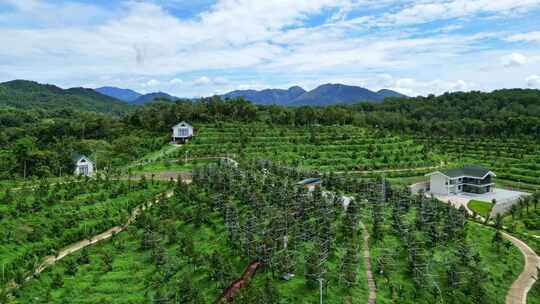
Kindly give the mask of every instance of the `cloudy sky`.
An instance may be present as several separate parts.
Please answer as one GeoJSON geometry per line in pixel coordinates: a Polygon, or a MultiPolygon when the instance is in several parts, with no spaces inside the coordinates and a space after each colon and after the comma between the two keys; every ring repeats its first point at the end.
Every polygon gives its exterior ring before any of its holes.
{"type": "Polygon", "coordinates": [[[120,1],[98,0],[0,0],[0,80],[29,79],[66,87],[78,86],[93,87],[108,85],[134,89],[143,93],[162,90],[183,97],[203,96],[237,89],[286,88],[295,84],[311,89],[322,83],[340,83],[363,86],[372,89],[390,88],[409,95],[416,95],[461,90],[491,90],[500,88],[521,87],[540,88],[540,0],[222,0],[120,1]]]}

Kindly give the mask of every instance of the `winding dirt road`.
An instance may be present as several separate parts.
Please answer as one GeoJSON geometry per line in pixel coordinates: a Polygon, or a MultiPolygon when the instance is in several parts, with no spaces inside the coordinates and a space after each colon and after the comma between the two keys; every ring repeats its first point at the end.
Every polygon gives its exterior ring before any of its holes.
{"type": "MultiPolygon", "coordinates": [[[[130,224],[134,222],[141,213],[155,204],[160,203],[159,199],[155,199],[155,200],[147,202],[134,209],[125,224],[121,226],[115,226],[97,235],[92,236],[91,238],[74,243],[60,250],[56,256],[48,256],[43,259],[41,264],[36,269],[33,274],[26,278],[26,282],[46,269],[70,254],[77,252],[88,246],[109,238],[127,228],[130,224]]],[[[173,194],[172,189],[165,194],[166,198],[170,198],[173,194]]]]}

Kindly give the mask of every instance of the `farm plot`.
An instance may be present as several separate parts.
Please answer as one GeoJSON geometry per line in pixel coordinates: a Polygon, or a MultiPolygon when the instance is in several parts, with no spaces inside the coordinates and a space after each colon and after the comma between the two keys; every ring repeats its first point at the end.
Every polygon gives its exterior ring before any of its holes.
{"type": "Polygon", "coordinates": [[[82,303],[134,303],[147,302],[170,303],[208,303],[216,299],[229,284],[239,277],[245,266],[255,260],[263,263],[249,284],[234,293],[235,303],[275,303],[279,298],[286,303],[314,303],[319,299],[318,278],[323,279],[325,303],[366,303],[368,291],[360,256],[359,220],[365,221],[372,237],[371,260],[378,285],[377,303],[504,303],[506,291],[521,269],[523,261],[518,250],[497,239],[495,231],[467,220],[464,212],[425,198],[410,197],[407,193],[386,183],[362,180],[342,182],[340,176],[330,176],[325,184],[327,188],[354,194],[356,198],[344,212],[340,202],[317,191],[310,196],[303,189],[294,187],[295,181],[309,174],[265,162],[259,163],[242,170],[228,166],[210,166],[196,171],[192,185],[177,184],[175,196],[166,203],[151,209],[138,219],[136,225],[106,243],[98,245],[50,269],[19,291],[18,299],[23,302],[32,299],[35,303],[59,302],[66,299],[82,303]],[[280,279],[283,274],[296,274],[290,281],[280,279]]]}
{"type": "Polygon", "coordinates": [[[478,224],[467,219],[465,210],[457,210],[444,203],[424,197],[411,197],[385,183],[378,183],[332,175],[325,177],[325,186],[348,193],[354,193],[361,204],[359,209],[360,217],[370,232],[371,238],[370,245],[371,259],[377,284],[377,303],[505,303],[506,293],[521,271],[524,262],[521,253],[493,229],[478,224]]]}
{"type": "Polygon", "coordinates": [[[0,265],[2,269],[1,286],[13,283],[21,284],[27,276],[31,274],[44,256],[53,255],[61,248],[74,242],[82,240],[125,221],[132,209],[165,189],[166,185],[145,181],[114,181],[107,178],[95,179],[66,179],[60,182],[50,183],[44,180],[35,187],[13,191],[7,190],[3,193],[0,206],[0,265]]]}
{"type": "Polygon", "coordinates": [[[419,168],[436,166],[441,162],[422,145],[415,143],[412,139],[379,131],[375,131],[349,126],[333,126],[291,127],[275,126],[259,123],[248,124],[228,123],[198,125],[196,137],[176,153],[171,154],[176,159],[212,156],[230,156],[240,160],[270,159],[289,164],[322,171],[365,171],[387,169],[410,169],[395,174],[398,176],[413,176],[423,173],[414,170],[419,168]]]}
{"type": "MultiPolygon", "coordinates": [[[[279,299],[292,303],[314,303],[319,297],[316,281],[306,275],[318,270],[308,267],[316,261],[305,261],[315,258],[320,249],[308,234],[304,234],[309,240],[302,240],[291,233],[287,251],[273,252],[274,245],[267,243],[260,229],[277,229],[271,223],[261,221],[268,210],[263,210],[251,231],[233,231],[231,213],[233,209],[237,210],[238,220],[249,220],[246,216],[253,211],[247,202],[240,202],[237,197],[223,191],[218,192],[217,180],[228,176],[206,176],[190,185],[178,184],[175,196],[168,201],[149,210],[137,220],[135,226],[115,236],[112,240],[69,258],[43,273],[17,293],[18,300],[38,303],[59,302],[65,299],[80,303],[210,303],[219,297],[223,289],[240,276],[245,266],[255,259],[266,260],[265,266],[258,270],[249,285],[235,293],[235,303],[253,303],[260,298],[265,303],[274,303],[279,299]],[[282,273],[294,272],[298,275],[288,282],[279,280],[282,273]]],[[[343,303],[343,298],[349,294],[354,297],[353,303],[363,303],[367,297],[367,291],[358,257],[351,259],[347,269],[352,272],[347,279],[353,281],[349,284],[340,283],[339,271],[344,269],[341,263],[345,256],[355,257],[359,252],[347,250],[348,244],[332,244],[333,251],[326,264],[325,278],[332,282],[332,288],[325,289],[325,303],[343,303]]],[[[254,190],[255,185],[245,186],[247,179],[233,187],[236,193],[243,184],[245,189],[254,190]]],[[[340,242],[347,238],[332,225],[330,229],[338,233],[337,238],[340,242]]],[[[315,222],[308,221],[304,224],[314,229],[315,222]]],[[[348,231],[355,235],[358,231],[352,226],[348,231]]],[[[271,197],[276,198],[277,192],[273,191],[271,197]]],[[[260,198],[270,202],[270,193],[267,198],[260,198]]],[[[274,206],[276,213],[280,209],[274,206]]]]}

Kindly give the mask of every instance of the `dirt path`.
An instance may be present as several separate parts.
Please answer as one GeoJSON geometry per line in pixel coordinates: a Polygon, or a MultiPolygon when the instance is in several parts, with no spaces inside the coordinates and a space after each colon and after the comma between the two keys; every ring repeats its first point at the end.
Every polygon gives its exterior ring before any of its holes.
{"type": "Polygon", "coordinates": [[[184,144],[170,144],[166,147],[170,149],[163,149],[159,151],[161,153],[157,153],[150,156],[151,157],[141,159],[133,163],[129,164],[126,168],[131,168],[139,165],[143,165],[154,162],[159,158],[168,155],[184,146],[182,145],[184,144]]]}
{"type": "MultiPolygon", "coordinates": [[[[49,256],[45,257],[40,265],[34,272],[34,273],[25,279],[28,281],[46,269],[70,254],[77,252],[88,246],[109,238],[127,228],[141,213],[143,211],[160,202],[158,198],[153,201],[149,201],[134,209],[125,224],[121,226],[115,226],[97,235],[92,236],[91,238],[74,243],[60,250],[56,256],[49,256]]],[[[166,192],[166,198],[170,198],[173,194],[173,190],[166,192]]]]}
{"type": "Polygon", "coordinates": [[[420,170],[429,170],[438,169],[444,166],[443,165],[442,162],[440,165],[428,167],[407,168],[401,169],[394,169],[376,170],[372,170],[352,171],[332,171],[332,173],[337,174],[346,174],[350,173],[359,174],[382,173],[395,172],[402,172],[420,170]]]}
{"type": "Polygon", "coordinates": [[[361,221],[360,224],[363,236],[363,252],[364,264],[366,276],[368,283],[369,293],[368,300],[368,304],[376,304],[376,286],[371,269],[371,261],[369,249],[369,235],[368,231],[365,226],[361,221]]]}
{"type": "Polygon", "coordinates": [[[191,172],[185,171],[175,171],[171,170],[171,171],[145,172],[147,173],[133,174],[131,178],[136,180],[140,178],[141,176],[145,176],[146,179],[151,179],[153,174],[154,179],[157,180],[166,181],[170,181],[171,179],[176,180],[180,177],[183,181],[190,180],[191,180],[193,175],[191,172]]]}
{"type": "Polygon", "coordinates": [[[527,294],[537,280],[538,274],[538,267],[540,267],[540,259],[534,251],[526,244],[522,241],[502,231],[503,236],[514,244],[522,253],[524,255],[525,261],[524,269],[516,280],[512,285],[506,296],[506,304],[527,304],[527,294]]]}

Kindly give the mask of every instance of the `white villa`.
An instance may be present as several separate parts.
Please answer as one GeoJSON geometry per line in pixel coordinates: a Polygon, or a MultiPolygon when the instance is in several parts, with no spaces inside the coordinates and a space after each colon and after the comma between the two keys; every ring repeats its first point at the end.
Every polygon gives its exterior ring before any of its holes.
{"type": "Polygon", "coordinates": [[[495,173],[487,169],[477,166],[465,166],[467,167],[433,172],[426,175],[430,177],[429,185],[430,193],[438,195],[449,195],[463,193],[483,194],[493,192],[494,184],[491,179],[491,178],[496,176],[495,173]]]}
{"type": "Polygon", "coordinates": [[[79,154],[75,154],[71,157],[75,164],[75,168],[74,173],[75,175],[92,176],[94,172],[94,168],[95,166],[93,162],[87,157],[83,155],[79,154]]]}
{"type": "Polygon", "coordinates": [[[172,127],[173,132],[172,133],[172,142],[175,143],[184,143],[186,142],[194,136],[194,129],[191,125],[184,121],[183,121],[172,127]]]}

